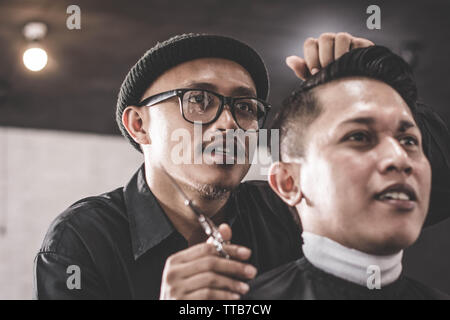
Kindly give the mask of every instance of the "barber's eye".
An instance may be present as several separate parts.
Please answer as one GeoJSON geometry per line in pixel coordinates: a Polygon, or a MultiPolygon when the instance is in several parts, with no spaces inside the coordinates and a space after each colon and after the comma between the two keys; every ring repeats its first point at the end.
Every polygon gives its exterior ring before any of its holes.
{"type": "Polygon", "coordinates": [[[207,101],[207,96],[204,94],[191,94],[188,99],[189,103],[205,103],[203,102],[207,101]]]}
{"type": "Polygon", "coordinates": [[[370,137],[367,133],[363,132],[356,132],[348,136],[347,140],[351,141],[360,142],[368,142],[370,141],[370,137]]]}
{"type": "Polygon", "coordinates": [[[419,141],[414,137],[410,136],[405,136],[407,137],[403,137],[399,140],[401,145],[406,146],[417,146],[419,145],[419,141]]]}
{"type": "Polygon", "coordinates": [[[237,102],[236,107],[241,111],[242,111],[253,114],[256,114],[256,109],[254,105],[250,103],[242,102],[238,103],[237,102]]]}

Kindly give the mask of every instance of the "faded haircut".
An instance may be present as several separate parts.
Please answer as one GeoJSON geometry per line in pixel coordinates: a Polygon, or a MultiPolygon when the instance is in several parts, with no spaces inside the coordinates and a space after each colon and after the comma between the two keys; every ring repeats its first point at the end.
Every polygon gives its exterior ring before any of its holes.
{"type": "Polygon", "coordinates": [[[304,157],[305,138],[308,127],[319,117],[323,108],[319,103],[314,89],[322,85],[338,79],[353,77],[365,77],[382,81],[390,86],[399,93],[409,107],[416,121],[421,127],[417,118],[417,89],[410,66],[399,56],[382,46],[372,46],[365,48],[354,49],[345,54],[303,82],[299,88],[286,98],[271,124],[269,129],[279,129],[280,159],[304,157]]]}

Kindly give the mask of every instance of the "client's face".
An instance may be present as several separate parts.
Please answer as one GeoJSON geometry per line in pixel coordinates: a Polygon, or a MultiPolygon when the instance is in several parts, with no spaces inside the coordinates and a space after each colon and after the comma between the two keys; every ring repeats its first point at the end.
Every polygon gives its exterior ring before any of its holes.
{"type": "Polygon", "coordinates": [[[431,169],[429,163],[422,150],[421,134],[406,103],[397,92],[385,83],[371,79],[354,77],[331,82],[316,89],[317,100],[323,107],[323,112],[310,126],[306,134],[305,156],[300,167],[300,190],[304,197],[298,207],[304,229],[326,236],[342,244],[368,253],[379,254],[388,254],[396,252],[412,244],[418,237],[428,209],[431,184],[431,169]]]}

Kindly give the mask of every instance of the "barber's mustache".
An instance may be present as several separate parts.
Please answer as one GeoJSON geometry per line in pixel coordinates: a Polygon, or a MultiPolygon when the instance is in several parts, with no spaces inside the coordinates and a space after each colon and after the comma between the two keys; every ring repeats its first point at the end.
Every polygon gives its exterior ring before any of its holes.
{"type": "MultiPolygon", "coordinates": [[[[202,155],[206,148],[213,150],[220,147],[221,148],[226,149],[228,140],[227,142],[226,134],[222,134],[218,139],[217,135],[213,135],[211,141],[203,141],[195,146],[195,152],[202,155]]],[[[233,153],[237,155],[237,151],[243,149],[245,152],[245,156],[248,157],[249,151],[246,146],[245,139],[239,138],[239,136],[233,136],[233,140],[231,145],[233,149],[233,153]]],[[[230,138],[227,139],[230,140],[230,138]]]]}

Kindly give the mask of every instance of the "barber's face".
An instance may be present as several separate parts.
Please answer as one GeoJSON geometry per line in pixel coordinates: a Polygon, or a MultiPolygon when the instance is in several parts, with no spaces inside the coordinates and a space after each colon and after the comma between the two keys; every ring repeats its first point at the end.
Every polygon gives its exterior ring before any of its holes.
{"type": "Polygon", "coordinates": [[[410,245],[417,239],[428,210],[431,180],[431,168],[422,150],[421,134],[406,103],[397,92],[385,83],[367,78],[348,78],[329,83],[316,89],[316,94],[325,111],[311,125],[307,132],[304,163],[300,167],[300,188],[305,198],[298,207],[305,230],[313,231],[337,241],[344,245],[370,253],[381,254],[393,253],[410,245]]]}
{"type": "MultiPolygon", "coordinates": [[[[218,119],[213,123],[206,125],[200,126],[200,139],[194,139],[194,124],[185,121],[180,112],[178,98],[174,97],[151,107],[143,107],[148,109],[148,121],[145,125],[152,143],[142,146],[147,149],[148,161],[157,166],[161,164],[177,179],[197,189],[207,185],[212,185],[227,188],[231,188],[238,185],[247,172],[250,166],[247,159],[246,164],[236,164],[230,165],[220,164],[219,157],[222,163],[226,163],[226,157],[215,154],[211,157],[203,156],[201,164],[194,164],[194,150],[203,149],[215,140],[209,140],[208,135],[217,132],[225,134],[227,129],[239,129],[233,118],[228,105],[226,106],[218,119]],[[180,155],[180,146],[183,146],[183,154],[190,153],[188,163],[177,164],[174,158],[180,155]],[[176,132],[180,133],[180,129],[189,133],[188,139],[182,139],[176,132]]],[[[237,63],[225,59],[209,58],[203,58],[181,64],[169,70],[159,77],[144,94],[142,98],[166,91],[181,88],[194,88],[207,89],[225,96],[256,96],[255,84],[247,71],[237,63]]]]}

